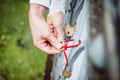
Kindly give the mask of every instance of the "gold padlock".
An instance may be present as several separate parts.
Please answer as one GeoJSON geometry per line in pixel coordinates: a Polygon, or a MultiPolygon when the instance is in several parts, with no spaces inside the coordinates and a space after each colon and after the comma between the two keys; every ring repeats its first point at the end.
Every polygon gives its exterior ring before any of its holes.
{"type": "Polygon", "coordinates": [[[71,75],[71,71],[68,71],[64,70],[63,69],[62,74],[65,78],[69,78],[71,75]]]}
{"type": "Polygon", "coordinates": [[[70,26],[70,23],[69,23],[65,25],[63,29],[64,30],[64,34],[68,37],[69,37],[73,36],[76,31],[76,23],[74,26],[70,26]]]}

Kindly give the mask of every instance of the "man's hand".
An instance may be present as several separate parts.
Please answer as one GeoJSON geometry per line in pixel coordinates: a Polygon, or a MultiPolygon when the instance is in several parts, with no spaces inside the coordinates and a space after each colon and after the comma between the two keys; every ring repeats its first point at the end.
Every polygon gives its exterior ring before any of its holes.
{"type": "Polygon", "coordinates": [[[62,26],[64,18],[64,13],[62,12],[58,12],[54,13],[49,16],[48,15],[47,22],[49,25],[52,31],[55,35],[59,41],[60,43],[63,39],[63,31],[62,26]]]}
{"type": "Polygon", "coordinates": [[[30,4],[29,17],[29,21],[32,35],[34,44],[35,46],[36,47],[41,50],[49,54],[53,54],[61,52],[57,50],[58,47],[58,49],[62,47],[62,46],[57,39],[54,34],[51,30],[49,26],[45,20],[44,17],[44,13],[46,9],[46,7],[41,5],[35,4],[30,4]]]}

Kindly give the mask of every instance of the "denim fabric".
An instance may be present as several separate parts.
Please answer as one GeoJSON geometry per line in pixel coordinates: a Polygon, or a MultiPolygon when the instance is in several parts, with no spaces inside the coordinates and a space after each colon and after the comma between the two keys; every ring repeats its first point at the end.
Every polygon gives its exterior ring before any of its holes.
{"type": "Polygon", "coordinates": [[[70,67],[72,67],[72,74],[70,78],[68,78],[64,79],[62,76],[62,70],[64,69],[66,61],[65,63],[65,59],[63,53],[62,53],[58,56],[57,65],[56,75],[54,79],[55,80],[87,80],[87,75],[88,77],[87,72],[87,50],[86,52],[87,48],[89,31],[89,13],[88,0],[85,0],[83,7],[83,8],[80,13],[77,19],[76,32],[73,36],[72,39],[74,39],[74,42],[67,43],[69,44],[67,45],[72,45],[78,43],[78,40],[81,40],[82,42],[79,47],[74,48],[66,50],[68,51],[66,52],[69,58],[69,62],[73,56],[77,51],[78,50],[83,47],[85,48],[80,54],[73,64],[74,65],[70,67]]]}

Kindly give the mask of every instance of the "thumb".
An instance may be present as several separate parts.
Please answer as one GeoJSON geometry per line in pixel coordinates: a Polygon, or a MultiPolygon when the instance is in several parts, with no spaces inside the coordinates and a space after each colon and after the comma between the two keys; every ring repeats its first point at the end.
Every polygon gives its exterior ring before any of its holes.
{"type": "Polygon", "coordinates": [[[60,50],[62,48],[62,44],[58,41],[56,37],[52,35],[51,34],[48,38],[48,40],[51,44],[52,45],[58,50],[60,50]]]}

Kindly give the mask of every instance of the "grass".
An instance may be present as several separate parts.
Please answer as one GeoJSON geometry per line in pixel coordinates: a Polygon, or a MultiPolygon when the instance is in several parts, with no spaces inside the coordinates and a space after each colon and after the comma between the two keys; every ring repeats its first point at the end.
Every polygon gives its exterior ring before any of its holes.
{"type": "Polygon", "coordinates": [[[13,0],[6,0],[4,1],[0,0],[0,11],[1,9],[0,16],[0,80],[42,80],[42,77],[44,70],[45,63],[47,55],[39,50],[35,48],[34,48],[30,31],[28,21],[28,10],[29,6],[28,1],[22,0],[17,1],[13,0]]]}

